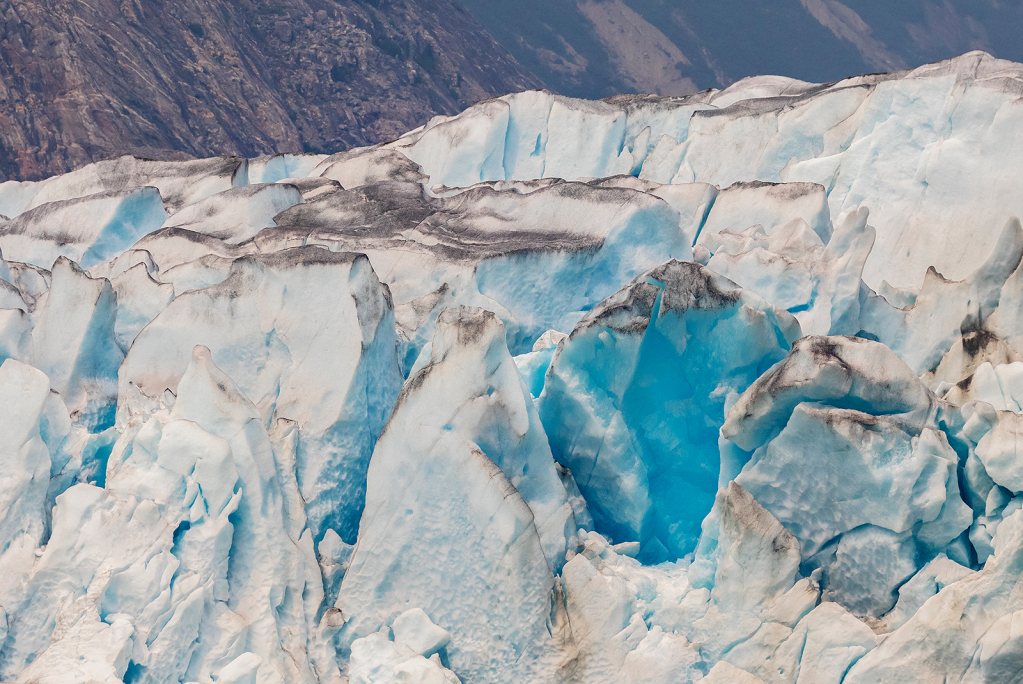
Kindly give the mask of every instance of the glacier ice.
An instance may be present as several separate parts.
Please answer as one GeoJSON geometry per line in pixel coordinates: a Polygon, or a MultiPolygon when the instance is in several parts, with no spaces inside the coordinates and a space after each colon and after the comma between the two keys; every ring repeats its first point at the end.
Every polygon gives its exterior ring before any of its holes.
{"type": "MultiPolygon", "coordinates": [[[[39,370],[9,358],[0,367],[0,418],[4,440],[2,448],[3,489],[0,493],[3,514],[0,520],[0,570],[7,579],[0,589],[0,605],[9,606],[17,599],[17,585],[23,581],[34,559],[34,553],[46,534],[46,494],[50,478],[50,453],[40,433],[40,424],[49,390],[49,379],[39,370]]],[[[5,631],[10,625],[4,624],[5,631]]]]}
{"type": "Polygon", "coordinates": [[[401,383],[390,298],[365,257],[308,246],[232,260],[227,279],[210,287],[188,291],[173,299],[136,337],[118,375],[121,393],[135,391],[156,400],[166,391],[175,393],[196,344],[210,348],[215,363],[229,374],[259,409],[265,426],[278,428],[284,441],[291,442],[304,509],[317,542],[329,526],[352,544],[364,496],[365,474],[373,444],[386,420],[401,383]],[[290,424],[301,430],[290,435],[290,424]]]}
{"type": "Polygon", "coordinates": [[[899,287],[916,286],[929,265],[949,277],[962,278],[979,265],[995,243],[996,231],[1009,215],[1022,214],[1018,196],[1012,189],[1020,155],[1018,88],[1021,66],[977,52],[903,73],[863,75],[824,85],[800,84],[769,88],[753,78],[738,83],[728,93],[704,93],[685,98],[629,98],[584,104],[546,93],[522,93],[493,101],[452,118],[439,117],[393,144],[423,166],[432,183],[465,186],[485,179],[605,177],[626,172],[661,183],[703,182],[725,187],[741,181],[810,182],[824,186],[833,216],[869,205],[880,236],[865,268],[866,283],[876,289],[883,278],[899,287]],[[962,249],[946,251],[945,239],[960,243],[962,249]],[[734,146],[723,155],[721,141],[734,146]],[[936,232],[944,239],[928,239],[936,232]]]}
{"type": "Polygon", "coordinates": [[[229,244],[236,244],[252,238],[264,228],[274,226],[273,217],[290,207],[302,202],[303,196],[298,187],[287,183],[270,183],[246,185],[230,189],[188,205],[168,218],[161,227],[184,229],[225,240],[229,244]]]}
{"type": "Polygon", "coordinates": [[[647,272],[587,313],[554,355],[539,402],[541,419],[548,428],[555,457],[572,471],[592,511],[598,530],[622,541],[638,541],[642,544],[641,556],[651,562],[674,560],[694,550],[702,519],[709,510],[720,480],[732,480],[741,464],[719,465],[718,433],[726,407],[759,376],[780,359],[801,333],[793,316],[695,263],[672,261],[647,272]]]}
{"type": "Polygon", "coordinates": [[[359,541],[341,586],[336,606],[347,621],[338,635],[342,647],[390,626],[397,636],[402,629],[389,623],[398,613],[418,609],[453,636],[445,651],[454,670],[471,679],[512,682],[528,676],[541,677],[553,651],[546,628],[555,573],[560,570],[576,520],[564,486],[558,476],[538,415],[506,346],[504,328],[493,313],[465,307],[445,310],[438,320],[428,362],[406,384],[374,452],[367,479],[366,507],[359,530],[359,541]],[[455,532],[460,543],[442,554],[443,538],[455,532]],[[382,574],[391,578],[381,585],[382,574]]]}
{"type": "Polygon", "coordinates": [[[119,157],[38,182],[0,183],[0,682],[325,683],[847,684],[874,682],[989,684],[1019,681],[1023,667],[1023,458],[1023,206],[1019,194],[1022,67],[977,52],[910,71],[859,76],[824,86],[765,76],[684,98],[620,96],[592,103],[534,90],[489,100],[377,146],[342,152],[168,162],[119,157]]]}
{"type": "Polygon", "coordinates": [[[48,269],[59,256],[72,259],[86,268],[114,257],[164,222],[166,215],[159,191],[151,186],[125,191],[114,191],[94,194],[78,198],[48,202],[25,212],[8,222],[0,241],[0,246],[8,257],[48,269]]]}
{"type": "Polygon", "coordinates": [[[582,312],[640,273],[668,259],[690,257],[691,247],[679,230],[680,218],[666,202],[633,189],[596,187],[575,182],[540,185],[526,182],[502,191],[485,185],[467,189],[452,196],[432,196],[420,184],[389,180],[345,192],[328,194],[275,216],[277,226],[261,232],[253,241],[255,249],[272,252],[290,246],[316,244],[338,251],[357,251],[368,255],[399,306],[410,305],[418,309],[408,356],[413,361],[429,339],[429,331],[440,309],[457,305],[480,306],[499,312],[510,329],[509,345],[515,353],[526,351],[545,330],[571,328],[582,312]],[[581,223],[576,217],[593,205],[604,208],[581,223]]]}
{"type": "Polygon", "coordinates": [[[115,335],[117,296],[109,280],[102,278],[92,278],[66,257],[61,257],[52,265],[51,280],[44,306],[40,307],[32,334],[32,362],[49,377],[51,385],[61,396],[73,416],[98,429],[112,426],[117,397],[117,376],[124,354],[117,344],[115,335]]]}
{"type": "Polygon", "coordinates": [[[13,218],[28,210],[50,203],[81,198],[100,193],[117,192],[132,188],[152,187],[157,189],[164,204],[172,213],[190,204],[238,185],[248,185],[248,160],[227,156],[183,162],[162,162],[126,155],[118,158],[94,163],[72,172],[40,181],[19,183],[14,181],[0,189],[0,214],[13,218]]]}
{"type": "Polygon", "coordinates": [[[460,681],[451,670],[445,668],[436,653],[427,659],[413,647],[402,641],[396,636],[392,643],[381,631],[355,641],[352,646],[351,667],[349,673],[349,682],[361,684],[387,684],[391,682],[401,682],[411,684],[460,684],[460,681]]]}

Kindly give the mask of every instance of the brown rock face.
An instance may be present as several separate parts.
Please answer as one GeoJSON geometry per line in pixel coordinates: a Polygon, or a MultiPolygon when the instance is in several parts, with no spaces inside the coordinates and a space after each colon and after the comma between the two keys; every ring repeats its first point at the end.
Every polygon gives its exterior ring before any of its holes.
{"type": "Polygon", "coordinates": [[[0,179],[31,180],[63,172],[92,161],[126,153],[174,160],[225,153],[249,156],[281,151],[331,152],[390,139],[427,121],[431,115],[454,113],[475,101],[507,92],[543,86],[485,33],[455,0],[0,0],[0,179]]]}

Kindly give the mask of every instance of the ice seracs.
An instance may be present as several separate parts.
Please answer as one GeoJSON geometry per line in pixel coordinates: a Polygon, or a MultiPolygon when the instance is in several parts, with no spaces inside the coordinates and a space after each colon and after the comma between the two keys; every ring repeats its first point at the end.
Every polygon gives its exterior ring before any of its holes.
{"type": "Polygon", "coordinates": [[[293,421],[302,431],[294,456],[305,511],[318,542],[328,526],[354,544],[362,504],[366,470],[373,445],[389,414],[401,383],[390,294],[378,281],[366,257],[309,246],[234,260],[224,282],[180,294],[134,340],[119,377],[121,391],[128,395],[130,385],[155,401],[167,390],[174,394],[196,343],[208,347],[218,367],[226,371],[256,405],[267,428],[284,420],[293,421]]]}
{"type": "MultiPolygon", "coordinates": [[[[294,207],[275,217],[276,227],[268,228],[253,238],[258,250],[270,251],[296,245],[319,244],[331,249],[366,253],[382,281],[388,284],[397,306],[410,305],[420,309],[414,328],[429,331],[440,309],[454,305],[484,306],[500,314],[510,331],[509,347],[515,352],[526,351],[546,329],[572,327],[582,313],[637,274],[672,257],[689,258],[692,249],[688,236],[680,230],[680,216],[663,200],[631,189],[595,187],[580,183],[524,184],[502,190],[480,185],[443,197],[432,197],[420,184],[389,181],[332,194],[294,207]]],[[[415,349],[413,359],[429,337],[410,340],[415,349]]]]}
{"type": "Polygon", "coordinates": [[[162,224],[166,216],[159,191],[151,186],[132,190],[105,192],[74,199],[52,201],[27,211],[7,223],[0,237],[0,245],[7,258],[30,263],[48,269],[58,257],[66,257],[79,263],[86,268],[113,258],[162,224]]]}
{"type": "Polygon", "coordinates": [[[959,538],[972,522],[972,513],[962,497],[957,472],[959,459],[943,429],[951,431],[957,422],[954,407],[941,404],[891,351],[879,344],[858,338],[807,337],[797,343],[787,359],[760,378],[730,409],[721,435],[753,456],[735,479],[798,538],[804,566],[822,567],[825,595],[858,615],[879,618],[895,606],[897,588],[918,569],[918,558],[928,560],[957,540],[950,553],[968,565],[969,553],[959,538]],[[795,476],[812,467],[814,478],[795,476]]]}
{"type": "Polygon", "coordinates": [[[181,162],[162,162],[125,155],[117,158],[94,163],[70,173],[31,183],[6,182],[0,190],[0,214],[13,218],[24,212],[55,201],[71,200],[101,193],[118,192],[133,188],[150,187],[156,188],[169,212],[173,213],[185,206],[238,185],[249,184],[248,160],[230,156],[181,162]]]}
{"type": "MultiPolygon", "coordinates": [[[[41,371],[8,358],[0,366],[0,408],[4,439],[0,452],[3,456],[3,484],[0,496],[3,512],[0,522],[0,569],[6,579],[0,590],[0,606],[10,606],[18,600],[18,594],[23,588],[34,559],[35,550],[43,540],[47,531],[46,493],[49,485],[51,464],[49,451],[41,436],[41,427],[45,428],[44,406],[49,392],[49,381],[41,371]]],[[[10,617],[5,610],[1,624],[6,633],[10,617]]]]}
{"type": "Polygon", "coordinates": [[[164,162],[122,156],[38,183],[0,183],[0,682],[491,684],[818,684],[1016,681],[1023,657],[1019,580],[1023,559],[1023,288],[1018,94],[1023,68],[972,52],[949,62],[819,85],[766,76],[684,98],[621,96],[593,103],[532,91],[486,101],[381,145],[342,152],[164,162]]]}
{"type": "Polygon", "coordinates": [[[445,649],[451,666],[469,681],[512,681],[553,676],[556,649],[547,628],[555,582],[553,572],[561,571],[570,535],[576,534],[575,518],[534,406],[506,346],[504,327],[492,312],[463,308],[446,310],[438,320],[429,361],[408,380],[370,461],[365,510],[359,532],[359,540],[341,587],[337,605],[347,620],[339,635],[343,650],[350,643],[354,660],[357,641],[391,625],[397,639],[403,624],[388,624],[398,613],[417,608],[453,636],[445,649]]]}
{"type": "Polygon", "coordinates": [[[45,304],[38,313],[32,335],[32,362],[50,378],[51,385],[61,396],[74,417],[98,430],[112,426],[118,394],[116,384],[117,373],[124,355],[116,340],[117,296],[110,282],[104,278],[91,278],[72,261],[62,257],[53,264],[50,287],[46,295],[45,304]]]}
{"type": "MultiPolygon", "coordinates": [[[[671,561],[694,550],[701,520],[709,511],[721,478],[718,437],[725,410],[759,375],[784,357],[790,343],[800,336],[798,324],[791,315],[698,264],[673,261],[643,274],[587,314],[554,355],[539,402],[541,418],[548,427],[554,456],[572,471],[592,511],[598,530],[622,541],[641,542],[641,557],[649,562],[671,561]]],[[[724,483],[737,474],[736,463],[724,464],[724,483]]]]}
{"type": "Polygon", "coordinates": [[[602,177],[625,173],[662,183],[709,183],[723,188],[742,181],[818,183],[824,187],[833,217],[868,205],[879,237],[865,267],[865,281],[876,290],[884,278],[897,287],[916,286],[930,265],[949,278],[961,279],[979,266],[995,244],[998,229],[1009,216],[1023,214],[1023,209],[1011,188],[1019,168],[1017,88],[1023,72],[1019,65],[976,52],[907,72],[854,77],[828,85],[799,84],[768,95],[756,79],[735,84],[726,98],[699,94],[686,98],[626,99],[584,104],[546,93],[522,93],[498,99],[449,118],[439,117],[391,145],[419,163],[434,184],[467,185],[483,180],[602,177]],[[721,152],[724,141],[732,147],[726,155],[721,152]]]}
{"type": "Polygon", "coordinates": [[[225,240],[229,245],[247,241],[264,228],[274,225],[273,217],[290,207],[303,201],[303,195],[295,184],[275,183],[246,185],[230,189],[189,205],[168,218],[162,227],[175,227],[189,230],[225,240]]]}

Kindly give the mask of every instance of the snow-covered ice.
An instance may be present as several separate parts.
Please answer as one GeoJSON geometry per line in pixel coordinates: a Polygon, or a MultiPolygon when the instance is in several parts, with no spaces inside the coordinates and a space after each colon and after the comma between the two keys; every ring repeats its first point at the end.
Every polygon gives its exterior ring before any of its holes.
{"type": "Polygon", "coordinates": [[[624,95],[593,103],[536,91],[489,100],[373,147],[342,152],[163,162],[121,156],[42,181],[0,183],[0,681],[24,683],[367,684],[855,684],[871,682],[998,684],[1020,681],[1023,656],[1023,232],[1022,67],[976,52],[911,71],[860,76],[824,86],[765,76],[684,98],[624,95]]]}

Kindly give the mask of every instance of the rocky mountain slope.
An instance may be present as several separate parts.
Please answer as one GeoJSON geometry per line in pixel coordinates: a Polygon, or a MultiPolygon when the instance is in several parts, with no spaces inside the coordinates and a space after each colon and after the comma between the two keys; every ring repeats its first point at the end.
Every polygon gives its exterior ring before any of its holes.
{"type": "Polygon", "coordinates": [[[125,152],[163,158],[233,154],[248,156],[281,151],[331,151],[387,140],[426,122],[434,114],[452,114],[481,99],[541,85],[521,67],[453,0],[180,0],[1,0],[0,5],[0,178],[37,179],[125,152]]]}
{"type": "Polygon", "coordinates": [[[596,99],[622,92],[686,95],[708,87],[721,88],[749,75],[776,74],[813,82],[829,82],[851,74],[912,68],[979,48],[1004,59],[1023,60],[1018,32],[1023,23],[1023,3],[988,0],[911,0],[896,2],[873,0],[727,0],[704,2],[692,0],[521,0],[512,4],[496,0],[462,0],[486,28],[523,64],[562,94],[596,99]]]}

